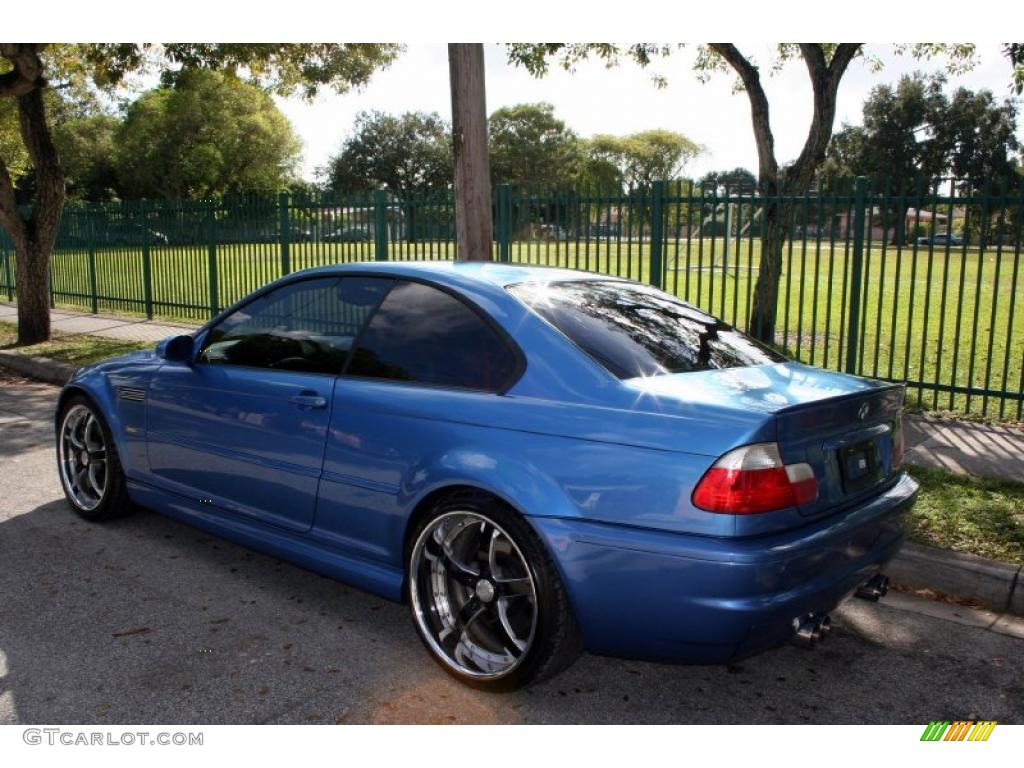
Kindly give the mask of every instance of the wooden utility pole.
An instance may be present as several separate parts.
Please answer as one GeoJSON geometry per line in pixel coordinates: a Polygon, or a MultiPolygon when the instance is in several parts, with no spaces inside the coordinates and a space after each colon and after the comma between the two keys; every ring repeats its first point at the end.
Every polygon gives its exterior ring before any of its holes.
{"type": "Polygon", "coordinates": [[[458,255],[458,260],[492,261],[492,216],[488,150],[483,44],[452,44],[449,48],[455,175],[455,209],[458,255]]]}

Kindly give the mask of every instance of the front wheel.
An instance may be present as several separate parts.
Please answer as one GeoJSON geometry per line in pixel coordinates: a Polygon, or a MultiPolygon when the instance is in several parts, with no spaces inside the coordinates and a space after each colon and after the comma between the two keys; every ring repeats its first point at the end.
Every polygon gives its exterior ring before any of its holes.
{"type": "Polygon", "coordinates": [[[581,652],[581,640],[559,575],[539,538],[523,518],[494,498],[468,492],[450,498],[435,507],[415,529],[408,557],[408,596],[416,628],[429,651],[442,668],[462,682],[483,690],[508,691],[550,677],[570,665],[581,652]]]}
{"type": "Polygon", "coordinates": [[[75,512],[89,521],[97,522],[121,515],[131,510],[122,469],[109,428],[93,402],[82,395],[74,395],[62,408],[57,435],[57,454],[59,475],[66,498],[75,512]]]}

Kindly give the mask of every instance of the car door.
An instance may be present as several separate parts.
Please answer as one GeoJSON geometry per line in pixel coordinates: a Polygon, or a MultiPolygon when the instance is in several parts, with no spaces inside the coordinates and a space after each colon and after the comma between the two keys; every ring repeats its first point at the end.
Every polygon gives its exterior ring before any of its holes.
{"type": "Polygon", "coordinates": [[[334,379],[346,362],[354,340],[368,315],[389,287],[390,279],[323,277],[291,282],[258,297],[223,318],[197,340],[199,348],[191,364],[168,362],[155,374],[148,399],[147,449],[151,472],[156,484],[215,508],[293,530],[307,531],[312,525],[333,396],[334,379]]]}
{"type": "Polygon", "coordinates": [[[462,299],[435,286],[413,281],[398,281],[371,317],[360,337],[343,376],[338,378],[316,516],[317,533],[361,557],[398,565],[401,561],[404,498],[419,469],[457,440],[453,424],[464,413],[490,401],[512,384],[522,368],[520,352],[492,321],[462,299]]]}

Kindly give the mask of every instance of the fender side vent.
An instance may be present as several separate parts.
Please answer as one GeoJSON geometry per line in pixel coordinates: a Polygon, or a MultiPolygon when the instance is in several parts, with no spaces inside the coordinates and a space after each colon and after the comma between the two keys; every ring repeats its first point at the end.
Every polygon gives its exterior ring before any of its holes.
{"type": "Polygon", "coordinates": [[[118,399],[139,402],[144,401],[146,396],[145,390],[141,388],[131,387],[120,386],[116,387],[118,399]]]}

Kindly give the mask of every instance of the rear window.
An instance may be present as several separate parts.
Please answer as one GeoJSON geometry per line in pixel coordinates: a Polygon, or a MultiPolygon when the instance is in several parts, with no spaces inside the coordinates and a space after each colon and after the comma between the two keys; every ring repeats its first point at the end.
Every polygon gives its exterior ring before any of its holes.
{"type": "Polygon", "coordinates": [[[549,283],[526,283],[510,286],[509,291],[620,379],[714,369],[758,365],[785,361],[784,357],[719,320],[664,292],[637,284],[614,281],[566,281],[549,283]]]}

